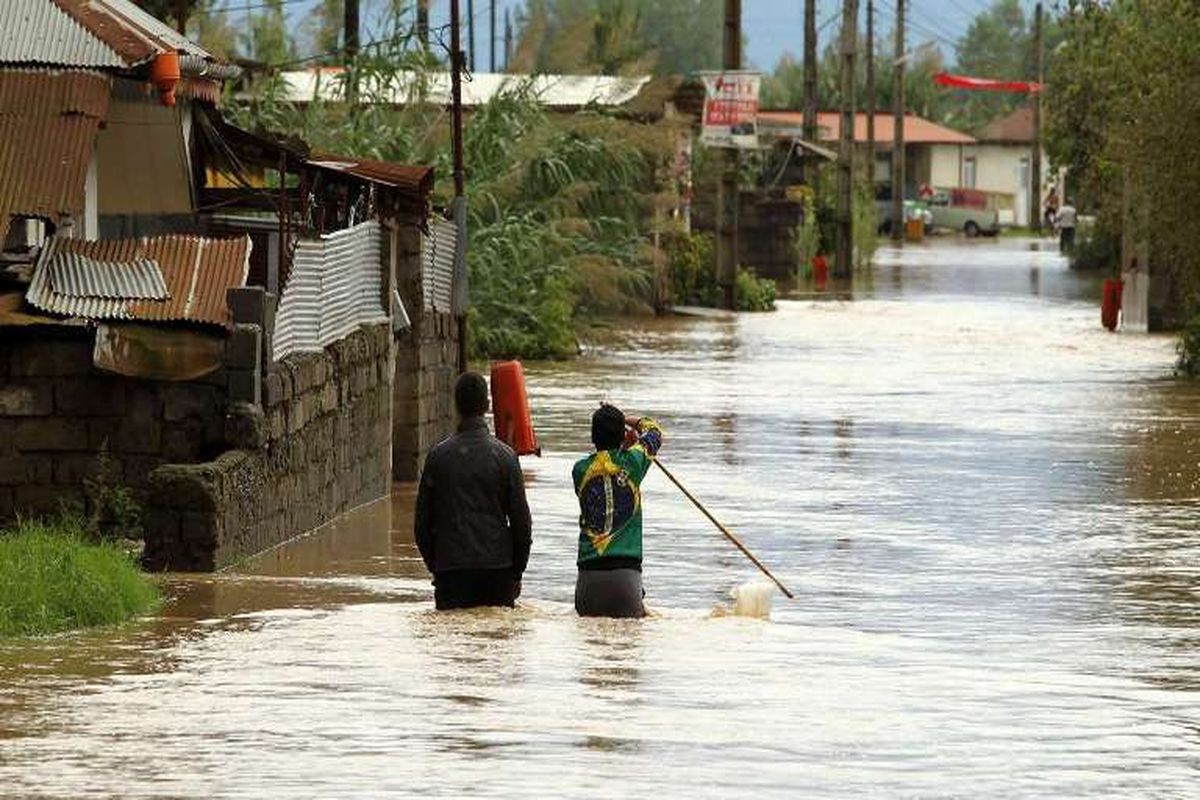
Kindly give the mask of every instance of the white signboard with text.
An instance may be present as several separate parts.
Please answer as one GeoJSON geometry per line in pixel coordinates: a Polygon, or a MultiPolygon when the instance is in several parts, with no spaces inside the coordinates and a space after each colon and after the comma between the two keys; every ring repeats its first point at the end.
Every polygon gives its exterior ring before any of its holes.
{"type": "Polygon", "coordinates": [[[757,122],[761,76],[759,72],[739,71],[702,73],[706,91],[703,114],[701,141],[708,146],[725,148],[754,149],[758,148],[757,122]]]}

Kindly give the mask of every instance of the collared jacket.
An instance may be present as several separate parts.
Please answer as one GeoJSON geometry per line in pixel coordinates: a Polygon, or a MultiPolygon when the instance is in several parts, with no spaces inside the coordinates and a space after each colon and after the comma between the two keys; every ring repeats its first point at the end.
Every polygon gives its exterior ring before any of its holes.
{"type": "Polygon", "coordinates": [[[491,435],[483,418],[473,418],[462,422],[457,433],[435,446],[427,456],[419,485],[414,524],[416,542],[427,567],[435,575],[459,570],[510,569],[518,579],[527,566],[531,544],[531,519],[518,458],[512,449],[491,435]]]}

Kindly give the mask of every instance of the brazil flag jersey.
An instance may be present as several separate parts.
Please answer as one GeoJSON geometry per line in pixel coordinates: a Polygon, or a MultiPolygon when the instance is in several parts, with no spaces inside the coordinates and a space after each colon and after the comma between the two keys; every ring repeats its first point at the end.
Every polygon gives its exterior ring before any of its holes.
{"type": "Polygon", "coordinates": [[[652,460],[662,444],[662,428],[653,420],[644,417],[637,425],[637,439],[631,446],[596,452],[576,462],[573,469],[573,480],[580,507],[580,531],[578,565],[582,568],[596,568],[605,558],[640,563],[642,558],[642,513],[640,485],[650,468],[652,460]]]}

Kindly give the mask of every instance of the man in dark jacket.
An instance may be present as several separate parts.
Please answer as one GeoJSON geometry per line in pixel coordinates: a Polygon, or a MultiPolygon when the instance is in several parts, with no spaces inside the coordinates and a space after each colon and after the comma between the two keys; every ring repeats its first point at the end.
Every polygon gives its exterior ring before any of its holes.
{"type": "Polygon", "coordinates": [[[480,374],[468,372],[459,377],[454,394],[460,422],[457,433],[434,447],[427,456],[420,481],[415,516],[415,539],[425,563],[433,575],[436,608],[447,609],[481,606],[513,606],[521,590],[521,579],[528,562],[531,544],[531,520],[518,458],[512,449],[491,435],[483,418],[488,402],[487,384],[480,374]]]}

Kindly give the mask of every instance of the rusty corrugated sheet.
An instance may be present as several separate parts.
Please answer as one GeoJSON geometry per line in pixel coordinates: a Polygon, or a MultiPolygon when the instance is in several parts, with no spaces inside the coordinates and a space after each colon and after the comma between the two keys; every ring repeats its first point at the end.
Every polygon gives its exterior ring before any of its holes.
{"type": "Polygon", "coordinates": [[[120,57],[128,67],[146,62],[161,52],[179,52],[213,60],[211,54],[160,20],[149,14],[128,0],[46,0],[54,4],[120,57]]]}
{"type": "Polygon", "coordinates": [[[398,188],[425,196],[432,190],[434,178],[432,167],[359,159],[329,154],[314,154],[309,163],[314,166],[351,175],[369,181],[398,188]]]}
{"type": "Polygon", "coordinates": [[[0,62],[118,68],[127,66],[126,61],[73,17],[49,0],[1,0],[0,5],[0,62]]]}
{"type": "Polygon", "coordinates": [[[6,223],[11,213],[45,217],[57,222],[63,214],[79,215],[83,206],[84,183],[97,132],[108,111],[111,82],[107,76],[92,72],[0,70],[0,220],[6,223]]]}
{"type": "Polygon", "coordinates": [[[226,304],[226,289],[245,285],[251,247],[249,236],[219,239],[188,235],[168,235],[142,239],[87,241],[52,238],[40,256],[26,297],[30,304],[49,312],[92,319],[135,319],[160,322],[187,321],[232,326],[232,318],[226,304]],[[163,300],[125,298],[79,297],[63,294],[52,282],[51,260],[61,253],[78,254],[98,262],[126,262],[145,258],[156,264],[163,275],[169,297],[163,300]]]}
{"type": "Polygon", "coordinates": [[[297,242],[291,275],[283,293],[277,315],[272,357],[277,361],[292,353],[319,350],[350,333],[363,324],[384,321],[388,318],[382,299],[382,233],[378,222],[370,221],[317,239],[303,239],[297,242]]]}

